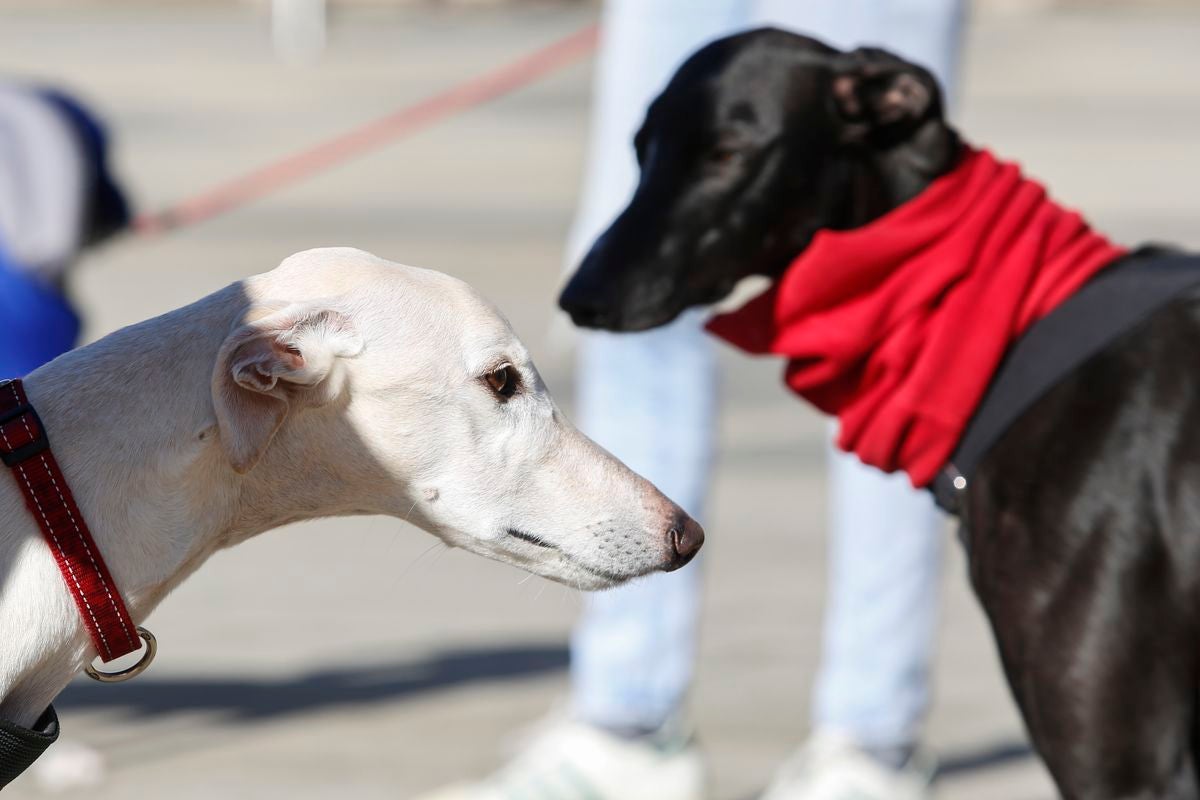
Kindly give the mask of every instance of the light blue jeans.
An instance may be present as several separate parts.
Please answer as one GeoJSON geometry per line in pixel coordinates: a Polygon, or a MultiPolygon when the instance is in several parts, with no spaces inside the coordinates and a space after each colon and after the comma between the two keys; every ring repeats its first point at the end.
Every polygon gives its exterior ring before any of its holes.
{"type": "MultiPolygon", "coordinates": [[[[842,454],[831,454],[830,576],[822,659],[813,702],[814,726],[847,734],[869,749],[903,747],[915,742],[929,701],[929,672],[937,614],[942,535],[940,518],[926,495],[912,490],[903,476],[885,476],[842,454]]],[[[596,74],[589,160],[580,207],[568,247],[568,261],[573,264],[628,200],[637,175],[630,142],[648,104],[685,57],[706,41],[751,25],[774,24],[818,36],[835,45],[880,44],[926,64],[945,81],[953,76],[962,21],[961,0],[608,0],[596,74]]],[[[700,331],[701,312],[692,312],[666,328],[639,334],[586,333],[581,338],[577,377],[580,427],[702,520],[715,434],[716,367],[712,342],[700,331]]],[[[679,716],[691,680],[695,656],[701,570],[694,564],[678,572],[651,577],[624,588],[592,596],[572,636],[572,708],[576,718],[617,730],[654,730],[679,716]]]]}

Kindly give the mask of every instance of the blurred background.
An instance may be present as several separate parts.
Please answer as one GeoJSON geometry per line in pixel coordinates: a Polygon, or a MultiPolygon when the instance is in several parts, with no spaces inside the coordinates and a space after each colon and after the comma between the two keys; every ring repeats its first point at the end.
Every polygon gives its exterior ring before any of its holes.
{"type": "MultiPolygon", "coordinates": [[[[479,558],[445,550],[426,534],[392,519],[320,521],[279,530],[216,557],[163,603],[150,622],[162,646],[150,673],[115,688],[77,681],[58,702],[65,739],[95,749],[107,764],[102,782],[62,797],[409,797],[448,780],[488,771],[518,729],[564,693],[567,631],[582,602],[574,592],[479,558]]],[[[155,211],[507,62],[595,22],[599,8],[591,2],[505,2],[497,0],[331,2],[324,30],[278,3],[0,0],[0,76],[52,81],[77,91],[108,119],[116,166],[138,211],[155,211]]],[[[503,309],[529,346],[551,390],[570,413],[570,331],[552,312],[583,166],[591,65],[585,57],[516,92],[302,180],[227,214],[155,235],[126,235],[86,259],[68,280],[85,315],[87,339],[185,303],[311,246],[351,244],[397,261],[440,269],[473,283],[503,309]]],[[[973,4],[958,119],[968,138],[1016,160],[1120,242],[1162,240],[1200,248],[1200,6],[1192,1],[991,0],[973,4]]],[[[722,447],[711,508],[701,657],[692,706],[720,800],[749,797],[804,734],[824,590],[824,422],[781,388],[778,363],[754,361],[723,352],[722,447]]],[[[1051,798],[1054,790],[1027,746],[956,546],[947,569],[933,714],[926,737],[941,761],[940,798],[1051,798]]],[[[41,796],[50,789],[27,776],[8,790],[13,798],[41,796]]]]}

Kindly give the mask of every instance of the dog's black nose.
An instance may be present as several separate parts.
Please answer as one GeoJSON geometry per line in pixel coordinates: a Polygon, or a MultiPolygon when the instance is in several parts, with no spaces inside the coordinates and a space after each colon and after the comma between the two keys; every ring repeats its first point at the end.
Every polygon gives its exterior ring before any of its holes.
{"type": "Polygon", "coordinates": [[[589,328],[604,328],[609,320],[609,314],[602,294],[596,287],[589,285],[589,281],[583,280],[577,275],[565,288],[559,298],[559,306],[571,316],[572,320],[577,326],[589,328]]]}
{"type": "Polygon", "coordinates": [[[667,568],[667,572],[681,568],[691,561],[703,544],[705,536],[703,529],[696,521],[687,516],[683,516],[677,520],[668,533],[670,547],[675,556],[667,568]]]}
{"type": "Polygon", "coordinates": [[[608,329],[613,321],[620,304],[618,287],[619,277],[613,269],[607,256],[610,237],[607,232],[595,242],[559,296],[559,306],[570,315],[576,325],[582,327],[608,329]]]}

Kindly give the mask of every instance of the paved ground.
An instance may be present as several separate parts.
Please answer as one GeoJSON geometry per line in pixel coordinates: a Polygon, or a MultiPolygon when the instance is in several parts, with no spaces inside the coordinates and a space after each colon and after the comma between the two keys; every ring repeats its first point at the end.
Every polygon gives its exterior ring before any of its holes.
{"type": "MultiPolygon", "coordinates": [[[[151,674],[125,687],[74,686],[60,704],[67,736],[99,748],[110,764],[109,780],[89,798],[168,797],[398,798],[496,763],[513,730],[542,713],[563,691],[564,635],[582,600],[573,593],[473,557],[430,550],[433,539],[392,520],[311,523],[270,534],[213,560],[153,615],[163,650],[151,674]]],[[[161,239],[125,241],[92,260],[76,281],[95,335],[187,301],[309,245],[354,244],[395,259],[448,270],[475,283],[505,308],[536,354],[551,386],[569,404],[569,371],[561,343],[552,342],[549,310],[579,175],[589,73],[582,63],[527,91],[304,183],[230,216],[161,239]]],[[[144,208],[158,206],[398,106],[590,22],[593,10],[528,7],[516,12],[376,10],[339,18],[326,59],[317,67],[283,68],[267,50],[265,22],[247,7],[167,11],[146,4],[136,8],[6,12],[0,69],[63,78],[109,108],[120,132],[120,162],[144,208]]],[[[1200,246],[1200,12],[1102,11],[978,18],[971,34],[962,120],[972,137],[1016,157],[1122,240],[1167,239],[1200,246]]],[[[694,700],[695,716],[712,758],[717,799],[747,798],[805,733],[808,684],[814,668],[823,586],[821,421],[778,389],[776,365],[728,358],[723,444],[711,519],[702,663],[694,700]]],[[[945,764],[940,798],[1026,800],[1054,796],[1043,771],[1029,755],[955,546],[945,570],[945,605],[935,707],[927,738],[945,764]]],[[[14,799],[38,794],[28,780],[9,791],[14,799]]]]}

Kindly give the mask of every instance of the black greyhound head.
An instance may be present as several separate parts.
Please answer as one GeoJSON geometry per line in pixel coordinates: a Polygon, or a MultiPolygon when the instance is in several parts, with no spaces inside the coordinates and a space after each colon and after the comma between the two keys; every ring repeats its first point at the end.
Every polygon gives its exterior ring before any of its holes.
{"type": "Polygon", "coordinates": [[[578,325],[620,331],[644,330],[666,324],[687,308],[722,300],[747,275],[777,276],[821,228],[844,229],[864,224],[909,199],[954,164],[959,138],[945,122],[940,89],[929,71],[876,48],[844,53],[813,39],[774,29],[760,29],[719,40],[698,51],[682,66],[650,108],[634,143],[642,175],[631,203],[596,242],[561,295],[560,304],[578,325]]]}

